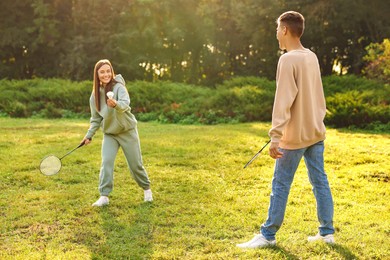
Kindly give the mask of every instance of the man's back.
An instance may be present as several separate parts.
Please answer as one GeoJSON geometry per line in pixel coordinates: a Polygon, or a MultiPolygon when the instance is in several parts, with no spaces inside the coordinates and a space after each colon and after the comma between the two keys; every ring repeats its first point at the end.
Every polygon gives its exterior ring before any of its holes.
{"type": "Polygon", "coordinates": [[[280,147],[286,149],[297,149],[309,146],[317,142],[325,139],[325,128],[323,121],[326,111],[326,107],[321,78],[318,61],[316,55],[308,49],[294,50],[288,52],[280,57],[277,70],[277,87],[273,113],[272,128],[269,133],[273,137],[280,137],[280,147]]]}

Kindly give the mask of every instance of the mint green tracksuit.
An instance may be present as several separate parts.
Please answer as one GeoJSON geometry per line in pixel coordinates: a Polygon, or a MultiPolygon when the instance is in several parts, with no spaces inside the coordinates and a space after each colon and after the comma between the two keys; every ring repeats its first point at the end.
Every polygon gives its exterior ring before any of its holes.
{"type": "Polygon", "coordinates": [[[100,111],[97,111],[93,94],[91,95],[90,100],[91,117],[90,124],[86,137],[91,139],[100,126],[104,134],[102,144],[102,160],[99,179],[99,191],[101,196],[108,196],[113,188],[113,175],[115,159],[120,146],[126,158],[132,176],[140,187],[146,190],[150,188],[150,181],[143,165],[139,138],[137,128],[137,122],[134,116],[130,111],[130,98],[126,88],[124,80],[121,75],[116,75],[115,79],[118,83],[113,86],[114,98],[117,102],[115,109],[107,106],[105,98],[105,92],[104,88],[100,88],[100,102],[101,106],[100,111]]]}

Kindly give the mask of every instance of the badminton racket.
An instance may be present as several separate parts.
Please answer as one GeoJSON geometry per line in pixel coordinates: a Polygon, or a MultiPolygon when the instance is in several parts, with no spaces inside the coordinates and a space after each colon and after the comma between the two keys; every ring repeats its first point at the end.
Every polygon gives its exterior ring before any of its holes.
{"type": "Polygon", "coordinates": [[[258,152],[254,155],[250,161],[248,161],[244,167],[244,169],[252,163],[258,156],[263,150],[270,142],[272,140],[269,140],[258,152]]]}
{"type": "Polygon", "coordinates": [[[40,164],[40,171],[43,175],[50,176],[57,174],[61,169],[62,165],[61,160],[73,152],[77,149],[81,147],[85,144],[85,140],[78,145],[78,146],[67,153],[60,158],[54,155],[49,155],[43,158],[40,164]]]}

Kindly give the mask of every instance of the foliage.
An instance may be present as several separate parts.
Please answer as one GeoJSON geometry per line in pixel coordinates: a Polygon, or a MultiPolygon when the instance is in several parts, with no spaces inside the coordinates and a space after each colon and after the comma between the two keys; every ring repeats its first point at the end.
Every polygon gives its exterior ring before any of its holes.
{"type": "Polygon", "coordinates": [[[325,154],[325,165],[335,204],[336,245],[330,246],[319,243],[309,244],[306,236],[315,234],[318,230],[315,202],[304,164],[300,164],[291,189],[284,223],[277,235],[277,247],[255,250],[241,250],[234,245],[249,240],[265,220],[269,201],[274,161],[264,152],[244,171],[243,166],[268,139],[267,132],[270,127],[269,123],[204,126],[140,123],[138,128],[141,140],[144,163],[152,182],[155,201],[151,204],[142,202],[143,192],[131,178],[123,152],[119,152],[115,165],[114,189],[110,197],[110,205],[104,208],[92,208],[91,204],[99,197],[97,188],[102,134],[98,132],[90,145],[84,146],[62,160],[62,168],[59,174],[51,177],[44,176],[39,173],[38,166],[41,159],[48,154],[63,155],[80,142],[88,128],[88,119],[78,120],[6,119],[0,117],[0,161],[9,163],[0,163],[0,258],[5,260],[12,259],[255,259],[386,259],[390,254],[389,236],[390,232],[389,175],[390,137],[387,133],[375,134],[366,132],[328,129],[325,154]]]}
{"type": "Polygon", "coordinates": [[[196,86],[190,86],[181,84],[161,82],[157,83],[137,82],[129,84],[129,91],[132,97],[133,103],[133,111],[142,113],[140,116],[141,120],[155,115],[154,119],[162,122],[171,123],[195,123],[212,124],[228,122],[244,122],[257,120],[261,120],[265,121],[270,119],[272,107],[274,88],[274,83],[265,79],[257,78],[236,78],[232,82],[226,81],[215,89],[196,86]],[[152,115],[142,115],[152,113],[152,115]]]}
{"type": "Polygon", "coordinates": [[[279,54],[275,34],[275,20],[285,10],[296,10],[302,12],[306,18],[306,29],[302,40],[305,46],[317,52],[323,75],[331,75],[335,62],[352,73],[359,74],[362,68],[365,49],[371,42],[380,42],[390,34],[389,16],[390,8],[385,0],[376,0],[368,2],[361,0],[352,1],[336,0],[332,1],[284,0],[232,0],[228,1],[216,0],[167,0],[161,1],[129,0],[112,0],[108,2],[101,0],[65,1],[53,0],[27,0],[21,1],[3,0],[0,12],[1,21],[0,26],[0,78],[16,79],[45,78],[63,78],[80,81],[90,79],[94,64],[98,59],[106,58],[110,59],[117,71],[123,74],[127,80],[144,80],[148,81],[169,80],[176,82],[214,86],[232,77],[243,76],[256,76],[273,79],[279,54]]]}
{"type": "MultiPolygon", "coordinates": [[[[334,64],[337,63],[351,74],[360,74],[364,64],[363,57],[365,54],[365,47],[372,42],[378,42],[388,37],[390,28],[386,24],[390,21],[385,21],[390,8],[387,2],[382,0],[366,1],[362,0],[350,1],[339,0],[327,1],[309,1],[299,1],[302,5],[302,13],[307,13],[306,18],[306,26],[305,33],[302,40],[305,46],[313,46],[312,50],[318,55],[323,74],[327,75],[331,74],[334,64]]],[[[297,1],[292,1],[290,7],[295,5],[297,1]]]]}
{"type": "MultiPolygon", "coordinates": [[[[128,82],[127,86],[130,94],[132,111],[140,121],[158,121],[164,123],[193,124],[209,124],[266,121],[271,120],[275,88],[275,82],[264,78],[248,77],[238,77],[225,81],[213,88],[163,81],[152,82],[140,81],[128,82]]],[[[42,79],[35,79],[31,80],[17,81],[0,80],[0,112],[12,117],[73,118],[89,116],[89,107],[88,103],[92,83],[88,81],[79,82],[57,79],[46,80],[42,79]]],[[[354,76],[332,76],[323,78],[324,89],[327,102],[328,113],[325,119],[326,124],[338,127],[378,128],[378,124],[388,128],[390,115],[389,103],[390,105],[389,85],[354,76]]]]}
{"type": "Polygon", "coordinates": [[[57,118],[66,115],[70,115],[68,111],[89,117],[89,106],[86,105],[92,89],[92,83],[87,81],[81,82],[73,82],[68,80],[56,79],[32,79],[19,81],[15,80],[0,80],[0,110],[12,117],[32,117],[57,118]]]}
{"type": "Polygon", "coordinates": [[[365,57],[364,55],[364,60],[368,62],[363,71],[363,73],[369,78],[379,80],[389,83],[390,81],[390,39],[384,39],[382,43],[372,43],[366,47],[367,53],[365,57]]]}
{"type": "Polygon", "coordinates": [[[334,77],[325,77],[323,80],[325,94],[327,103],[328,113],[325,119],[325,123],[338,127],[354,126],[363,127],[369,127],[370,124],[377,123],[388,124],[390,120],[390,111],[389,107],[390,101],[390,97],[388,94],[390,91],[390,86],[387,84],[378,83],[378,81],[368,80],[354,76],[350,76],[334,77]]]}

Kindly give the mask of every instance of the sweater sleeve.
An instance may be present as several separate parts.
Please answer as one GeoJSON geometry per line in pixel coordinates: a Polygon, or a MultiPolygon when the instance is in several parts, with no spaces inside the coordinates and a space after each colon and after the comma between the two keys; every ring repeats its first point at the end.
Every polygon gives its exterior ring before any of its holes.
{"type": "Polygon", "coordinates": [[[291,61],[287,55],[282,55],[279,60],[277,69],[276,80],[276,90],[273,108],[272,119],[272,127],[269,132],[269,136],[271,137],[271,142],[279,142],[283,134],[283,130],[286,125],[289,121],[291,116],[291,112],[290,109],[296,97],[298,92],[298,88],[296,83],[294,67],[291,61]]]}
{"type": "Polygon", "coordinates": [[[122,112],[126,111],[129,107],[130,103],[130,99],[129,94],[126,88],[122,83],[118,83],[118,89],[117,104],[115,107],[115,108],[118,112],[122,112]]]}
{"type": "Polygon", "coordinates": [[[93,137],[100,126],[101,122],[102,122],[103,118],[97,111],[96,109],[93,95],[91,95],[90,102],[91,117],[90,120],[90,126],[85,137],[90,139],[93,137]]]}

